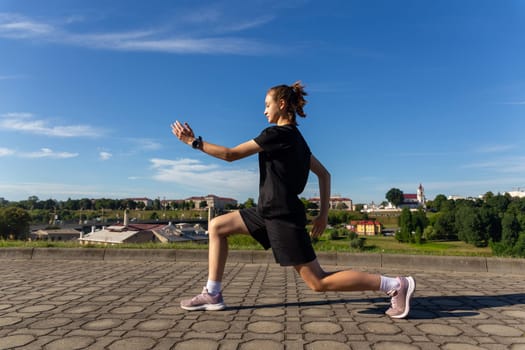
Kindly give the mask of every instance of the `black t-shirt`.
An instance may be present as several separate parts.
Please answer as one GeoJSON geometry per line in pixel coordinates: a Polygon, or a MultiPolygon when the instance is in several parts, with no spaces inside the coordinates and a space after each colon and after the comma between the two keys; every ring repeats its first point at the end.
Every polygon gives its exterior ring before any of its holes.
{"type": "Polygon", "coordinates": [[[257,210],[264,217],[268,218],[300,214],[304,215],[305,209],[303,204],[298,195],[303,192],[306,185],[310,168],[310,160],[311,152],[305,140],[295,125],[287,125],[283,126],[272,126],[265,129],[253,140],[264,150],[259,155],[259,169],[260,173],[259,194],[257,210]]]}

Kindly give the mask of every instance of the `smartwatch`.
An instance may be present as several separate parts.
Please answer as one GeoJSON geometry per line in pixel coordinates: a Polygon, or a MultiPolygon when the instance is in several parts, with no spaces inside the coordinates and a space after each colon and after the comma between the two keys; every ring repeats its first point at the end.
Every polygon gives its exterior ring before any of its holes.
{"type": "Polygon", "coordinates": [[[193,140],[191,145],[193,149],[200,149],[202,145],[202,137],[200,136],[197,137],[199,138],[196,138],[193,140]]]}

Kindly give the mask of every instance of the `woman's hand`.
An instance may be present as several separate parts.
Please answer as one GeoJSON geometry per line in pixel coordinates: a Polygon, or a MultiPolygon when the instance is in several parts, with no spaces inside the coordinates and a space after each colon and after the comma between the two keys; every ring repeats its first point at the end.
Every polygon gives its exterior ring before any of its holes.
{"type": "Polygon", "coordinates": [[[311,238],[317,238],[321,236],[323,234],[328,222],[328,218],[324,215],[320,215],[313,219],[313,225],[312,229],[310,233],[311,238]]]}
{"type": "Polygon", "coordinates": [[[193,141],[195,138],[193,130],[191,128],[188,123],[181,124],[179,121],[177,121],[171,125],[172,131],[173,134],[180,140],[185,143],[189,145],[191,145],[193,141]]]}

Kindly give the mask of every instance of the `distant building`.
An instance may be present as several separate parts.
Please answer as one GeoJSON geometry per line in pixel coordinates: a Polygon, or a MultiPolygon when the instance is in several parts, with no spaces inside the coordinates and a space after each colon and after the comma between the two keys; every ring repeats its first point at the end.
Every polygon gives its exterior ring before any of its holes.
{"type": "Polygon", "coordinates": [[[380,222],[373,220],[357,220],[351,221],[347,228],[351,231],[356,233],[359,235],[370,236],[380,234],[382,229],[382,225],[380,222]]]}
{"type": "Polygon", "coordinates": [[[147,208],[151,208],[153,205],[153,200],[150,199],[145,197],[142,197],[138,198],[128,198],[125,200],[130,200],[138,204],[139,203],[143,203],[146,209],[147,208]]]}
{"type": "Polygon", "coordinates": [[[208,240],[207,232],[198,224],[194,225],[186,223],[179,223],[174,225],[170,223],[168,225],[158,229],[152,231],[162,243],[168,243],[186,241],[192,241],[207,242],[208,240]]]}
{"type": "MultiPolygon", "coordinates": [[[[195,196],[184,199],[164,199],[160,200],[161,207],[165,208],[169,206],[173,208],[175,204],[176,206],[181,208],[183,204],[189,202],[193,203],[193,208],[198,209],[208,208],[212,208],[220,210],[224,210],[228,205],[236,208],[238,201],[232,198],[221,197],[211,194],[205,196],[195,196]],[[200,204],[203,202],[206,202],[206,206],[200,204]]],[[[148,198],[144,197],[138,198],[128,198],[125,200],[130,200],[136,203],[143,203],[146,208],[152,208],[154,201],[148,198]]]]}
{"type": "Polygon", "coordinates": [[[237,205],[237,200],[230,198],[221,197],[211,194],[206,195],[208,196],[200,196],[202,197],[197,196],[191,197],[186,199],[186,201],[192,201],[194,204],[196,209],[201,209],[201,204],[202,202],[206,202],[206,207],[202,207],[203,208],[212,208],[220,210],[224,210],[227,205],[234,207],[238,206],[237,205]]]}
{"type": "Polygon", "coordinates": [[[81,232],[75,229],[60,228],[62,229],[39,229],[30,233],[30,238],[33,240],[39,240],[60,241],[75,241],[79,239],[81,232]]]}
{"type": "Polygon", "coordinates": [[[403,203],[400,204],[399,207],[402,208],[416,209],[421,207],[424,208],[426,207],[426,198],[424,192],[424,187],[420,184],[415,194],[403,194],[403,203]]]}
{"type": "Polygon", "coordinates": [[[524,191],[519,188],[515,191],[505,192],[508,193],[511,197],[524,198],[525,198],[525,191],[524,191]]]}
{"type": "MultiPolygon", "coordinates": [[[[329,201],[330,208],[328,209],[334,209],[353,210],[353,204],[351,199],[339,196],[332,196],[329,201]]],[[[316,204],[319,208],[320,206],[320,197],[313,197],[308,199],[308,202],[316,204]]]]}
{"type": "Polygon", "coordinates": [[[160,241],[153,232],[154,229],[158,229],[166,225],[150,224],[144,224],[124,225],[119,224],[105,227],[100,230],[96,230],[93,228],[91,232],[81,236],[78,241],[82,244],[89,244],[112,245],[127,243],[137,243],[160,242],[160,241]]]}
{"type": "Polygon", "coordinates": [[[208,242],[207,232],[199,225],[194,225],[183,223],[174,225],[170,222],[168,225],[164,224],[129,224],[127,211],[124,212],[124,224],[117,224],[97,230],[93,226],[91,232],[80,236],[79,240],[81,244],[92,244],[113,245],[127,243],[146,243],[151,242],[168,243],[186,241],[197,241],[208,242]]]}

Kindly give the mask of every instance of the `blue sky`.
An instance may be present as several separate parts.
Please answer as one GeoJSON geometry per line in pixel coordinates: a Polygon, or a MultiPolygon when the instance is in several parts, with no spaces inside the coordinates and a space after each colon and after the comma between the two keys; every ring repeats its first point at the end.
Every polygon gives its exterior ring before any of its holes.
{"type": "MultiPolygon", "coordinates": [[[[169,125],[175,120],[188,121],[198,135],[213,143],[232,146],[257,136],[268,124],[263,114],[265,93],[270,86],[302,80],[308,93],[307,118],[299,122],[313,152],[332,173],[332,193],[351,198],[356,203],[382,202],[388,189],[395,187],[412,194],[421,182],[430,200],[438,194],[470,196],[525,188],[525,0],[313,1],[300,0],[204,1],[0,0],[0,197],[19,201],[35,194],[41,199],[145,197],[175,199],[211,194],[244,200],[257,197],[258,170],[256,156],[229,164],[212,158],[181,144],[171,133],[169,125]]],[[[303,197],[318,196],[316,177],[311,175],[303,197]]]]}

